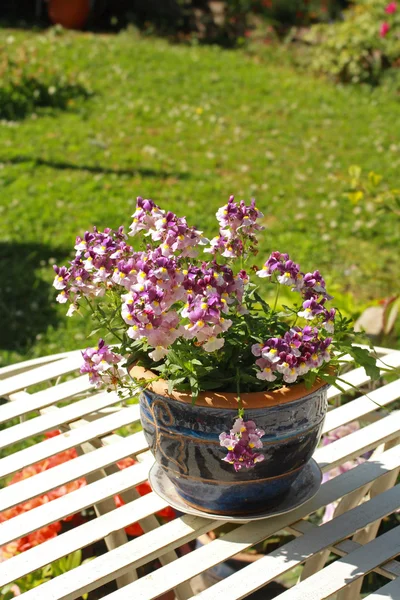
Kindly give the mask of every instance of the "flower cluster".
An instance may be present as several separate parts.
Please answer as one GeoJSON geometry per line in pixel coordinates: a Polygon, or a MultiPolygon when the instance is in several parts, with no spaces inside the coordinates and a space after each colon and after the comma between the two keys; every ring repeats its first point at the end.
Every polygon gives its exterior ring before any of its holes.
{"type": "Polygon", "coordinates": [[[100,338],[98,345],[93,348],[87,348],[82,354],[84,361],[80,371],[83,374],[88,373],[90,382],[97,387],[103,384],[116,386],[122,374],[117,366],[123,357],[115,353],[106,345],[104,340],[100,338]]]}
{"type": "Polygon", "coordinates": [[[206,245],[207,241],[203,236],[201,232],[192,227],[188,226],[185,218],[178,218],[174,213],[161,210],[153,201],[138,197],[136,211],[132,216],[133,220],[130,230],[130,235],[136,235],[139,231],[145,230],[145,236],[150,236],[152,240],[158,243],[163,256],[171,256],[176,253],[179,253],[181,257],[190,257],[192,258],[197,256],[197,245],[206,245]]]}
{"type": "MultiPolygon", "coordinates": [[[[177,338],[192,340],[201,345],[207,353],[223,347],[224,338],[219,336],[228,330],[232,322],[227,316],[230,311],[240,309],[245,283],[249,280],[244,270],[237,275],[227,265],[219,265],[215,262],[203,262],[200,267],[188,263],[198,253],[198,247],[207,242],[200,231],[188,226],[185,219],[160,209],[153,201],[139,197],[129,234],[135,235],[141,232],[150,239],[145,251],[135,251],[127,243],[122,227],[115,231],[108,228],[100,233],[96,228],[75,240],[76,255],[69,268],[54,266],[56,274],[53,286],[60,292],[57,299],[60,303],[72,302],[67,314],[71,315],[77,308],[82,297],[88,300],[103,297],[108,291],[117,290],[122,301],[121,316],[127,327],[127,336],[132,340],[143,340],[152,348],[148,355],[156,362],[164,358],[177,338]]],[[[88,373],[93,384],[113,383],[118,373],[112,366],[120,360],[108,354],[106,359],[104,348],[100,353],[93,349],[88,349],[84,355],[85,361],[82,372],[88,373]]],[[[247,207],[241,201],[238,216],[234,217],[231,201],[228,221],[233,223],[236,231],[241,228],[249,235],[260,227],[254,222],[259,213],[253,206],[247,207]]]]}
{"type": "Polygon", "coordinates": [[[332,341],[332,338],[319,339],[319,329],[308,326],[302,328],[295,326],[285,333],[284,337],[269,338],[264,345],[255,343],[252,347],[252,352],[257,358],[256,363],[259,368],[256,378],[271,382],[275,381],[280,373],[283,377],[283,381],[287,383],[295,383],[299,377],[303,376],[312,369],[316,369],[329,362],[331,357],[328,349],[332,341]]]}
{"type": "Polygon", "coordinates": [[[272,253],[264,265],[261,270],[257,271],[257,275],[262,278],[269,278],[276,277],[277,283],[291,287],[292,291],[298,291],[302,296],[303,300],[302,309],[298,312],[298,316],[309,321],[318,320],[326,331],[330,333],[334,333],[334,321],[336,313],[335,308],[327,309],[324,304],[333,298],[327,293],[325,281],[318,270],[304,274],[300,269],[299,265],[290,260],[289,254],[277,252],[272,253]]]}
{"type": "Polygon", "coordinates": [[[222,460],[234,466],[235,471],[239,470],[243,467],[250,468],[254,467],[257,463],[264,460],[264,456],[253,450],[262,448],[262,443],[261,439],[265,432],[257,427],[254,421],[245,421],[241,418],[237,418],[229,434],[225,432],[221,433],[219,437],[221,446],[227,449],[228,453],[222,460]]]}
{"type": "MultiPolygon", "coordinates": [[[[230,434],[221,434],[221,444],[228,449],[227,461],[237,470],[243,466],[249,468],[264,458],[252,450],[261,447],[261,434],[252,421],[244,421],[239,392],[265,391],[300,381],[312,382],[317,374],[328,379],[327,366],[332,359],[338,364],[333,351],[341,350],[341,339],[344,353],[351,353],[352,330],[329,303],[332,298],[327,292],[325,280],[318,270],[303,272],[287,253],[272,252],[260,269],[250,262],[257,251],[256,234],[263,229],[259,221],[262,216],[253,199],[249,204],[231,198],[216,214],[220,235],[209,242],[198,229],[189,225],[185,218],[163,210],[150,199],[138,198],[128,235],[135,236],[136,247],[129,245],[123,228],[88,231],[76,239],[75,256],[69,267],[56,266],[54,286],[59,292],[57,299],[62,303],[70,302],[69,316],[86,302],[98,322],[118,339],[118,350],[114,351],[101,339],[96,347],[84,350],[81,372],[88,374],[93,385],[123,390],[127,385],[120,363],[125,358],[132,358],[168,382],[170,387],[186,393],[190,391],[194,401],[201,390],[212,389],[238,393],[238,419],[230,434]],[[293,292],[293,306],[278,308],[278,295],[283,286],[293,292]],[[274,309],[265,302],[257,286],[266,282],[275,293],[274,309]],[[200,254],[201,249],[212,256],[206,261],[200,254]]],[[[366,364],[372,374],[374,366],[358,352],[353,354],[357,364],[366,364]]]]}
{"type": "Polygon", "coordinates": [[[244,256],[249,253],[256,253],[257,242],[256,233],[265,228],[256,222],[264,216],[255,206],[255,200],[252,200],[250,206],[246,206],[243,200],[239,203],[235,202],[234,196],[230,196],[228,203],[217,211],[216,216],[220,226],[219,235],[214,238],[210,241],[210,246],[204,250],[213,254],[220,254],[224,257],[233,258],[244,256]]]}
{"type": "Polygon", "coordinates": [[[240,307],[243,298],[244,284],[247,280],[247,274],[242,271],[235,277],[232,270],[225,265],[219,265],[215,263],[203,263],[201,267],[193,267],[187,271],[183,285],[187,293],[186,303],[181,313],[182,317],[187,318],[190,322],[184,326],[184,336],[188,339],[196,338],[203,346],[205,351],[210,352],[221,348],[224,344],[224,338],[216,338],[220,334],[227,331],[232,324],[232,320],[225,317],[231,310],[231,304],[235,308],[240,307]]]}
{"type": "Polygon", "coordinates": [[[99,232],[95,226],[92,232],[86,232],[83,238],[77,236],[75,247],[76,255],[69,268],[54,265],[55,277],[53,285],[60,292],[56,300],[61,303],[71,302],[70,309],[67,314],[71,316],[76,309],[79,301],[83,297],[90,299],[104,295],[107,290],[120,283],[118,279],[120,272],[119,265],[125,258],[133,260],[133,248],[126,243],[126,236],[123,232],[123,226],[116,231],[106,228],[103,232],[99,232]]]}

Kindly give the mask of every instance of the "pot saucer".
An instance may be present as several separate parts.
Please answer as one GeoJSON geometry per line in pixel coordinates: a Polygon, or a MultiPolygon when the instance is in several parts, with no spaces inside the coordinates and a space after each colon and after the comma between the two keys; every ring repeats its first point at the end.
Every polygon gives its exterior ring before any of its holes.
{"type": "Polygon", "coordinates": [[[270,507],[263,512],[259,512],[243,516],[226,516],[218,514],[213,514],[196,509],[185,502],[185,500],[179,496],[171,482],[165,474],[161,467],[156,463],[151,468],[149,474],[149,481],[154,492],[166,501],[171,506],[179,512],[216,520],[221,520],[226,522],[243,523],[255,520],[259,520],[276,516],[289,512],[299,507],[304,504],[316,495],[320,487],[322,479],[322,473],[317,463],[312,458],[307,464],[302,472],[292,485],[290,489],[281,502],[272,507],[270,507]]]}

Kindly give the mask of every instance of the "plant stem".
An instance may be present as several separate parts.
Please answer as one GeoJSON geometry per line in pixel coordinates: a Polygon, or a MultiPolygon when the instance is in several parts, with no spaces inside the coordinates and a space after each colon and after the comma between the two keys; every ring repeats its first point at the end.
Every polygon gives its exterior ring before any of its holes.
{"type": "Polygon", "coordinates": [[[95,311],[90,301],[86,296],[85,298],[94,317],[99,323],[103,326],[114,336],[123,344],[123,338],[121,337],[117,334],[115,332],[110,325],[98,316],[95,311]]]}
{"type": "Polygon", "coordinates": [[[277,285],[277,291],[273,308],[273,312],[275,312],[277,305],[280,293],[281,286],[278,282],[277,285]]]}
{"type": "Polygon", "coordinates": [[[244,412],[243,405],[241,400],[240,391],[240,371],[238,367],[237,366],[236,373],[236,377],[237,395],[237,399],[239,408],[238,413],[239,418],[243,418],[244,416],[244,412]]]}

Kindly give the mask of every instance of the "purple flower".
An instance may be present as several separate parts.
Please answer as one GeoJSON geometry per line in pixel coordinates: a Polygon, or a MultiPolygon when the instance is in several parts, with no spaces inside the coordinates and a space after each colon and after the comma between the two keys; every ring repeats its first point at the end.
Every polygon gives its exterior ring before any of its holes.
{"type": "Polygon", "coordinates": [[[83,374],[87,373],[91,383],[98,387],[104,384],[111,384],[116,385],[118,382],[120,374],[119,370],[116,366],[122,359],[123,357],[113,352],[103,339],[100,339],[97,347],[89,348],[82,352],[84,362],[79,371],[83,374]]]}
{"type": "Polygon", "coordinates": [[[256,222],[264,215],[256,208],[254,198],[248,206],[244,201],[235,202],[234,196],[230,196],[228,203],[217,211],[216,216],[220,226],[219,235],[211,240],[210,246],[204,250],[213,254],[219,253],[226,258],[234,258],[257,252],[256,247],[258,242],[256,238],[255,233],[265,228],[256,222]]]}
{"type": "Polygon", "coordinates": [[[256,373],[257,378],[268,381],[275,381],[279,375],[285,383],[295,383],[300,376],[305,375],[311,368],[318,368],[325,362],[330,362],[329,346],[332,342],[331,338],[322,339],[318,337],[319,331],[317,327],[306,326],[305,328],[293,327],[280,338],[270,338],[263,344],[255,344],[252,348],[252,353],[256,356],[262,356],[255,363],[259,369],[256,373]]]}
{"type": "Polygon", "coordinates": [[[256,361],[256,365],[261,369],[256,373],[256,377],[261,380],[272,382],[276,380],[277,376],[273,374],[274,368],[274,364],[264,358],[260,358],[256,361]]]}
{"type": "Polygon", "coordinates": [[[318,315],[324,312],[324,306],[325,299],[322,299],[321,302],[317,302],[314,298],[309,299],[311,300],[306,300],[303,304],[303,311],[298,311],[298,316],[303,318],[307,320],[312,320],[318,315]]]}
{"type": "Polygon", "coordinates": [[[245,421],[239,417],[235,421],[233,426],[229,434],[224,432],[219,435],[220,445],[228,450],[228,453],[222,460],[234,465],[235,472],[239,470],[243,467],[252,468],[259,462],[264,461],[264,455],[254,452],[254,448],[262,448],[262,443],[261,439],[265,432],[257,427],[254,421],[245,421]]]}
{"type": "Polygon", "coordinates": [[[275,251],[270,256],[261,269],[255,274],[262,278],[268,278],[276,274],[276,280],[279,284],[291,287],[293,291],[300,292],[305,300],[317,300],[322,295],[324,300],[329,300],[333,298],[326,292],[325,281],[318,270],[311,273],[304,274],[300,269],[300,266],[292,261],[287,253],[282,253],[275,251]]]}
{"type": "Polygon", "coordinates": [[[56,266],[58,265],[54,265],[53,268],[56,274],[53,284],[54,288],[58,290],[62,290],[66,288],[70,277],[70,273],[69,273],[67,268],[63,266],[61,267],[56,266]]]}
{"type": "Polygon", "coordinates": [[[336,310],[337,309],[333,308],[329,310],[326,309],[323,314],[324,315],[324,319],[322,325],[325,330],[329,333],[334,333],[334,323],[336,312],[336,310]]]}

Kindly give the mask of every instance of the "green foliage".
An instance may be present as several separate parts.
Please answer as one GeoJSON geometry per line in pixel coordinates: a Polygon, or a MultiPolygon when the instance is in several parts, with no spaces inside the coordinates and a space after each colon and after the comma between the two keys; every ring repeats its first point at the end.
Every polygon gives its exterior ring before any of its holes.
{"type": "Polygon", "coordinates": [[[308,25],[311,23],[322,21],[323,22],[338,17],[345,2],[338,0],[257,0],[252,2],[253,9],[262,14],[271,21],[278,28],[290,26],[308,25]]]}
{"type": "Polygon", "coordinates": [[[87,101],[77,100],[72,109],[55,114],[42,110],[18,123],[0,123],[0,214],[2,229],[0,248],[0,328],[0,359],[2,364],[86,346],[93,323],[87,318],[65,319],[66,307],[55,304],[52,265],[68,262],[75,235],[95,225],[117,227],[133,209],[137,194],[152,198],[162,207],[167,206],[212,236],[216,210],[233,193],[247,200],[253,196],[265,217],[259,255],[254,260],[260,267],[270,250],[294,248],[293,255],[306,271],[317,264],[323,274],[330,273],[329,287],[339,307],[347,314],[374,299],[391,296],[398,291],[399,256],[393,249],[399,226],[389,214],[382,216],[383,229],[374,224],[376,213],[357,214],[363,203],[353,205],[343,194],[349,191],[348,166],[358,164],[367,175],[373,169],[383,176],[382,185],[394,190],[399,184],[400,103],[391,91],[351,86],[336,87],[307,73],[298,73],[282,59],[282,51],[270,48],[267,57],[212,47],[172,46],[161,40],[133,38],[128,32],[113,37],[65,32],[60,35],[0,30],[2,45],[12,34],[15,46],[29,43],[43,62],[63,72],[78,71],[83,85],[96,93],[87,101]]]}
{"type": "MultiPolygon", "coordinates": [[[[53,578],[63,574],[81,565],[87,561],[82,561],[82,550],[77,551],[59,559],[35,571],[0,589],[0,600],[11,600],[20,593],[24,593],[45,583],[53,578]]],[[[86,600],[88,594],[84,594],[83,600],[86,600]]]]}
{"type": "Polygon", "coordinates": [[[367,174],[362,171],[361,167],[354,165],[349,168],[347,179],[345,177],[345,186],[344,197],[349,201],[349,205],[355,209],[360,220],[360,224],[355,235],[364,237],[374,235],[379,231],[387,231],[388,238],[387,243],[395,243],[399,240],[400,230],[400,189],[389,187],[384,180],[383,176],[371,171],[367,174]]]}
{"type": "Polygon", "coordinates": [[[0,46],[0,119],[16,120],[27,116],[39,108],[47,107],[61,109],[65,109],[73,104],[75,98],[90,96],[89,92],[76,75],[71,72],[67,72],[57,67],[52,67],[45,59],[41,58],[35,47],[28,43],[15,46],[10,36],[9,42],[0,46]]]}
{"type": "Polygon", "coordinates": [[[388,0],[358,0],[345,14],[345,21],[327,25],[317,25],[311,28],[310,32],[304,37],[306,41],[316,47],[312,55],[311,64],[313,70],[329,75],[337,81],[357,83],[362,82],[373,84],[379,83],[384,72],[390,67],[397,68],[400,57],[400,11],[389,15],[385,13],[385,8],[388,4],[388,0]],[[380,35],[380,28],[385,21],[390,28],[386,35],[380,35]]]}

